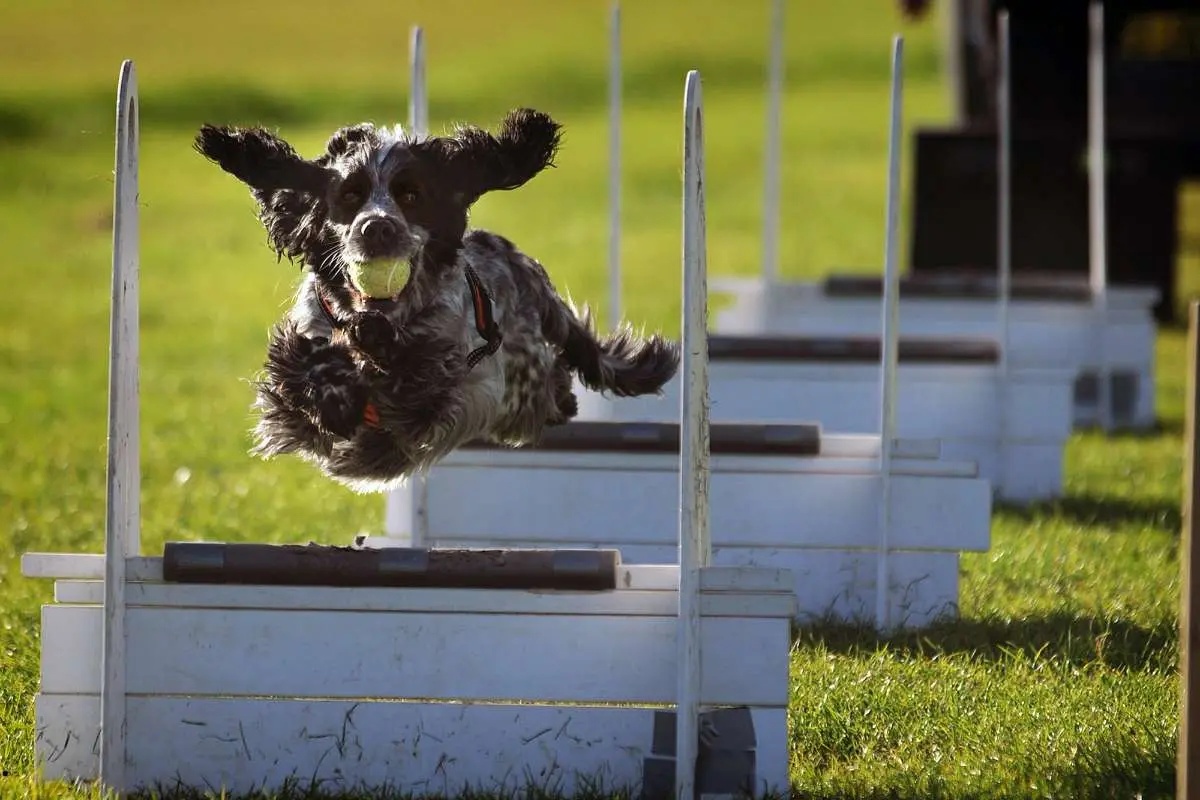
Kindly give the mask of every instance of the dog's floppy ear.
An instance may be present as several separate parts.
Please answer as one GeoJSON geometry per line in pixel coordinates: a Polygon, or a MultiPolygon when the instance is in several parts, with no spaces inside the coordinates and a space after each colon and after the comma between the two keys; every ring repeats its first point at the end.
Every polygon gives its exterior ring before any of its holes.
{"type": "Polygon", "coordinates": [[[282,189],[291,189],[321,196],[337,173],[327,168],[300,157],[288,142],[259,127],[243,128],[203,125],[195,138],[194,149],[256,191],[266,193],[282,189]]]}
{"type": "Polygon", "coordinates": [[[300,257],[309,262],[314,254],[325,251],[328,246],[324,230],[326,212],[325,192],[336,173],[318,163],[301,158],[287,142],[260,128],[235,128],[204,125],[193,142],[196,150],[250,187],[259,207],[259,218],[267,230],[269,242],[278,255],[293,260],[300,257]]]}
{"type": "Polygon", "coordinates": [[[448,158],[460,188],[469,204],[485,193],[494,190],[510,190],[520,187],[544,169],[551,166],[561,141],[561,125],[545,113],[526,108],[510,111],[495,135],[474,126],[461,127],[453,136],[443,140],[448,146],[448,158]]]}

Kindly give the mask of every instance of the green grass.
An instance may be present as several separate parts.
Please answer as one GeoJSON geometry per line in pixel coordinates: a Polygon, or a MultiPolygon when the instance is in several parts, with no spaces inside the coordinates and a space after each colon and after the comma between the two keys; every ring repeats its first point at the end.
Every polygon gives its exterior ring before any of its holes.
{"type": "MultiPolygon", "coordinates": [[[[460,119],[489,124],[518,103],[543,107],[568,126],[559,166],[516,193],[484,198],[473,221],[503,231],[544,262],[561,287],[605,310],[605,2],[378,3],[332,24],[322,3],[298,0],[282,7],[221,0],[209,3],[18,1],[0,11],[0,231],[4,293],[0,340],[0,797],[88,795],[32,779],[32,696],[37,687],[38,611],[52,587],[19,577],[18,554],[28,550],[99,552],[102,545],[104,439],[114,83],[121,58],[137,59],[142,99],[142,485],[145,548],[154,552],[166,538],[338,542],[381,524],[381,499],[349,494],[295,461],[261,462],[247,456],[251,378],[260,366],[267,328],[286,303],[298,274],[271,258],[243,188],[190,151],[190,136],[201,122],[264,122],[312,154],[336,126],[365,118],[387,123],[404,117],[407,26],[419,20],[428,30],[433,126],[460,119]]],[[[1075,436],[1068,452],[1067,498],[1040,508],[997,512],[992,550],[962,558],[962,621],[888,642],[845,626],[802,630],[793,658],[792,737],[796,797],[1170,797],[1174,778],[1183,351],[1179,332],[1165,332],[1159,347],[1161,433],[1143,437],[1075,436]]],[[[707,117],[710,267],[715,273],[751,273],[759,260],[764,55],[767,3],[641,1],[626,4],[624,259],[627,316],[675,334],[679,318],[681,102],[685,69],[703,71],[707,117]]],[[[876,270],[882,255],[889,36],[898,29],[907,33],[906,126],[947,116],[935,21],[908,28],[878,0],[812,0],[792,5],[788,22],[783,254],[787,274],[817,276],[837,267],[876,270]]]]}

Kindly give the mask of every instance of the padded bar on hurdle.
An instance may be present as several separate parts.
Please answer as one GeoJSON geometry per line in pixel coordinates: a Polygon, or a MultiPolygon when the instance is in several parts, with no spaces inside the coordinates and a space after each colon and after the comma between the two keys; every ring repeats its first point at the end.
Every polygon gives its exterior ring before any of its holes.
{"type": "Polygon", "coordinates": [[[368,549],[318,545],[279,545],[244,543],[168,542],[163,549],[163,580],[182,583],[312,586],[470,588],[602,591],[615,589],[621,558],[617,549],[474,549],[392,548],[368,549]]]}
{"type": "MultiPolygon", "coordinates": [[[[910,299],[965,299],[996,300],[1001,290],[997,277],[993,274],[964,269],[953,272],[909,275],[899,278],[900,296],[910,299]]],[[[1090,303],[1093,297],[1088,284],[1078,277],[1066,275],[1043,274],[1039,275],[1013,275],[1009,291],[1011,298],[1032,301],[1090,303]]],[[[882,295],[882,278],[877,276],[833,275],[825,279],[822,285],[823,293],[829,297],[856,298],[874,298],[882,295]]]]}
{"type": "MultiPolygon", "coordinates": [[[[881,339],[877,337],[801,337],[789,335],[766,336],[758,335],[726,335],[709,336],[709,358],[713,361],[733,360],[742,361],[807,361],[863,363],[873,363],[881,359],[881,339]]],[[[903,363],[998,363],[1001,354],[999,344],[991,339],[910,337],[898,340],[898,360],[903,363]]]]}
{"type": "MultiPolygon", "coordinates": [[[[542,451],[678,453],[680,449],[680,427],[679,423],[597,420],[576,420],[561,426],[547,429],[538,443],[521,449],[542,451]]],[[[821,454],[821,429],[819,424],[809,423],[790,424],[776,423],[723,423],[710,425],[710,453],[726,455],[780,455],[813,456],[821,454]]],[[[482,441],[473,441],[463,449],[509,449],[505,446],[482,441]]]]}

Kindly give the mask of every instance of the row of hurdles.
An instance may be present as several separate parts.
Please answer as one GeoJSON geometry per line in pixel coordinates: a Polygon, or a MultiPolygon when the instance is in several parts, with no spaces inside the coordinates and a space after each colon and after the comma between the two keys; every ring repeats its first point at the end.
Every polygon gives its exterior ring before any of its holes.
{"type": "MultiPolygon", "coordinates": [[[[1063,493],[1065,445],[1076,425],[1146,428],[1154,424],[1154,289],[1107,287],[1100,243],[1097,286],[1053,276],[1012,277],[1010,258],[1001,258],[1000,276],[970,274],[900,279],[898,316],[897,435],[938,439],[946,459],[974,462],[999,499],[1020,504],[1051,499],[1063,493]]],[[[834,276],[820,284],[778,280],[774,225],[764,235],[764,266],[762,279],[727,278],[714,284],[719,293],[733,294],[735,304],[721,313],[708,345],[713,365],[713,413],[719,421],[789,423],[814,420],[830,433],[879,433],[879,398],[868,391],[875,381],[882,392],[880,316],[885,283],[894,277],[834,276]]],[[[612,6],[610,44],[610,309],[619,314],[620,290],[620,7],[612,6]]],[[[678,382],[663,397],[612,402],[580,388],[583,419],[645,422],[672,421],[678,402],[678,382]]],[[[783,3],[774,2],[766,175],[769,186],[778,173],[777,130],[782,88],[783,3]]],[[[427,123],[423,40],[418,31],[413,39],[410,111],[418,131],[427,123]]],[[[778,193],[768,186],[766,219],[778,217],[778,193]]],[[[1008,208],[1007,181],[1002,179],[998,207],[1008,208]]]]}
{"type": "MultiPolygon", "coordinates": [[[[722,349],[725,337],[706,336],[713,413],[725,419],[712,425],[712,500],[715,563],[725,566],[770,566],[791,569],[799,602],[797,619],[873,620],[878,627],[919,627],[957,614],[960,553],[989,549],[993,491],[979,463],[994,464],[998,439],[986,439],[987,421],[998,417],[992,373],[929,371],[943,381],[934,403],[908,405],[930,415],[932,436],[898,438],[895,432],[902,423],[884,409],[898,408],[905,395],[896,389],[897,360],[911,355],[892,327],[881,337],[888,347],[831,342],[820,352],[826,370],[813,387],[796,389],[793,362],[771,360],[781,348],[796,348],[797,342],[747,339],[748,347],[722,349]],[[819,424],[799,422],[788,412],[772,422],[739,423],[728,419],[763,419],[762,407],[777,399],[777,410],[788,408],[794,393],[811,403],[818,396],[828,410],[819,424]],[[944,436],[946,419],[957,416],[961,442],[944,436]],[[829,430],[885,431],[881,433],[833,433],[829,430]],[[730,413],[730,404],[739,404],[744,413],[730,413]]],[[[676,545],[664,524],[675,512],[670,484],[675,478],[681,379],[676,378],[663,398],[605,398],[579,385],[580,419],[547,432],[537,446],[512,450],[475,442],[450,455],[424,476],[393,490],[386,499],[384,536],[362,535],[355,542],[361,547],[615,547],[639,563],[671,564],[676,545]]],[[[409,127],[418,135],[428,132],[424,31],[416,27],[410,41],[409,127]]],[[[1025,481],[1054,482],[1057,472],[1032,470],[1016,446],[1008,447],[1013,473],[1025,481]]],[[[888,138],[894,149],[899,141],[901,49],[893,65],[894,123],[888,138]]],[[[1034,425],[1060,424],[1064,441],[1071,420],[1030,410],[1026,416],[1034,425]]],[[[1061,463],[1061,442],[1034,454],[1054,467],[1061,463]]],[[[896,305],[894,258],[887,265],[889,303],[896,305]]],[[[958,345],[958,358],[979,360],[978,347],[958,345]]],[[[1069,387],[1066,377],[1058,387],[1064,411],[1069,387]]],[[[1040,397],[1026,394],[1017,398],[1032,408],[1040,397]]],[[[896,182],[890,182],[888,202],[895,202],[896,182]]],[[[895,240],[895,224],[885,231],[889,244],[895,240]]]]}
{"type": "MultiPolygon", "coordinates": [[[[1013,271],[1010,249],[1010,124],[1006,88],[998,102],[1001,129],[998,186],[998,271],[991,275],[968,269],[899,279],[898,435],[941,440],[946,457],[975,461],[1002,501],[1025,503],[1058,497],[1064,486],[1063,449],[1076,426],[1145,429],[1154,426],[1155,288],[1107,285],[1105,227],[1094,219],[1093,261],[1089,280],[1013,271]]],[[[878,379],[886,282],[893,277],[837,273],[820,282],[786,280],[779,276],[780,161],[779,132],[783,87],[784,0],[772,0],[764,195],[763,267],[760,277],[725,277],[712,281],[711,290],[733,303],[719,313],[709,343],[713,367],[713,412],[719,420],[767,422],[819,421],[826,430],[841,433],[879,432],[878,401],[864,391],[864,384],[878,379]]],[[[610,17],[609,76],[610,309],[615,320],[620,310],[620,7],[614,3],[610,17]]],[[[583,417],[600,420],[660,421],[674,419],[677,395],[659,402],[649,398],[612,404],[597,396],[583,398],[583,417]]],[[[1093,107],[1090,164],[1097,214],[1104,214],[1103,108],[1093,107]]],[[[1103,92],[1103,10],[1093,5],[1092,80],[1103,92]]],[[[414,49],[413,103],[425,103],[423,49],[414,49]]],[[[1000,21],[1002,88],[1008,85],[1007,11],[1000,21]]]]}
{"type": "Polygon", "coordinates": [[[797,608],[793,579],[785,568],[712,566],[708,511],[709,431],[705,288],[702,109],[699,72],[688,72],[684,95],[684,409],[676,428],[673,517],[655,519],[677,533],[674,564],[625,563],[618,549],[393,548],[169,542],[160,557],[141,554],[138,350],[138,106],[134,65],[126,60],[118,83],[105,554],[25,553],[21,566],[25,576],[54,580],[54,602],[42,607],[40,687],[36,699],[36,757],[44,779],[94,780],[113,792],[184,787],[240,793],[293,785],[335,791],[383,787],[424,794],[531,789],[569,794],[590,789],[631,790],[646,798],[784,792],[788,785],[787,713],[791,627],[797,608]]]}
{"type": "MultiPolygon", "coordinates": [[[[738,298],[707,338],[714,419],[713,505],[715,558],[724,565],[779,565],[793,570],[802,618],[875,619],[877,625],[919,626],[956,613],[960,553],[987,550],[993,497],[1024,504],[1060,496],[1064,486],[1064,448],[1075,426],[1098,420],[1100,394],[1110,406],[1109,423],[1144,427],[1153,420],[1154,291],[1105,288],[1100,299],[1089,285],[1050,277],[899,278],[890,229],[883,278],[835,276],[820,284],[781,282],[765,267],[762,281],[727,280],[717,285],[738,298]],[[803,439],[809,428],[810,451],[781,444],[803,439]],[[1102,375],[1112,383],[1104,394],[1096,386],[1102,375]]],[[[679,407],[680,380],[674,381],[664,396],[612,400],[579,386],[581,420],[550,434],[537,449],[514,452],[479,446],[464,448],[421,480],[393,491],[386,504],[384,537],[361,537],[363,546],[434,544],[450,546],[617,546],[657,563],[670,563],[672,543],[647,522],[671,511],[654,487],[669,464],[670,425],[679,407]],[[547,521],[575,516],[591,520],[568,535],[547,521]],[[464,495],[475,497],[470,514],[456,501],[464,495]],[[473,510],[484,510],[485,524],[474,519],[473,510]],[[526,492],[532,483],[554,490],[526,492]]],[[[620,8],[613,5],[610,44],[610,194],[619,197],[620,8]]],[[[410,122],[421,133],[428,116],[423,35],[417,28],[411,45],[410,122]]],[[[612,307],[619,306],[619,265],[615,243],[610,256],[612,307]]],[[[772,105],[777,107],[782,84],[775,56],[770,81],[772,105]]],[[[773,52],[781,47],[782,5],[776,0],[773,52]]],[[[612,202],[612,242],[619,240],[619,203],[612,202]]],[[[902,102],[899,72],[892,77],[895,103],[902,102]]],[[[779,168],[769,155],[768,176],[779,168]]],[[[889,199],[899,176],[890,175],[889,199]]]]}
{"type": "MultiPolygon", "coordinates": [[[[970,267],[902,278],[899,324],[902,337],[914,336],[915,344],[947,344],[947,364],[953,364],[956,340],[990,340],[1009,381],[1057,383],[1063,369],[1072,376],[1070,415],[1076,426],[1098,426],[1107,431],[1151,428],[1155,424],[1154,375],[1156,328],[1152,311],[1160,296],[1154,286],[1109,286],[1107,268],[1104,66],[1105,41],[1103,3],[1090,3],[1088,172],[1091,185],[1091,260],[1088,277],[1015,271],[1011,249],[1011,128],[1007,10],[997,14],[998,65],[998,163],[997,186],[997,269],[989,272],[970,267]]],[[[879,277],[860,273],[834,273],[820,281],[789,280],[781,276],[778,241],[780,216],[780,124],[784,77],[785,0],[768,0],[772,5],[767,89],[768,110],[765,140],[763,258],[759,276],[726,276],[713,280],[712,290],[732,302],[716,316],[715,332],[727,337],[864,338],[878,337],[883,284],[879,277]]],[[[914,358],[909,370],[901,357],[900,385],[925,383],[924,368],[937,358],[914,358]]],[[[900,435],[925,436],[924,420],[916,409],[908,415],[901,400],[900,435]]],[[[1007,474],[991,472],[985,463],[980,469],[995,477],[1002,495],[1009,495],[1007,474]]],[[[1027,409],[1015,402],[1008,413],[1019,429],[1027,409]]],[[[793,400],[792,411],[813,419],[815,412],[793,400]]],[[[1028,487],[1015,487],[1011,499],[1039,499],[1028,494],[1028,487]]],[[[1058,404],[1044,406],[1057,415],[1058,404]]]]}

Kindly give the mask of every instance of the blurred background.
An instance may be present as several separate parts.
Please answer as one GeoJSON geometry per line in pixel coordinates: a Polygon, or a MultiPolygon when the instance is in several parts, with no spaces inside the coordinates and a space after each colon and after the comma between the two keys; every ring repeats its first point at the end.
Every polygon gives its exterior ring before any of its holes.
{"type": "MultiPolygon", "coordinates": [[[[406,119],[408,29],[420,23],[427,35],[431,125],[434,131],[460,120],[490,126],[510,107],[529,104],[549,112],[567,126],[559,167],[516,193],[485,198],[476,209],[475,225],[496,227],[533,253],[577,298],[602,304],[607,230],[606,123],[608,3],[597,0],[485,2],[316,3],[260,4],[222,0],[206,4],[18,2],[0,11],[0,142],[5,150],[3,194],[30,212],[10,230],[45,263],[70,263],[70,279],[104,285],[115,81],[121,58],[136,60],[142,99],[144,238],[148,282],[156,284],[165,263],[209,263],[201,282],[209,286],[216,265],[238,261],[239,278],[278,297],[293,272],[272,265],[245,191],[189,150],[192,135],[202,122],[261,124],[275,129],[307,155],[315,155],[335,127],[364,119],[386,125],[406,119]]],[[[623,8],[623,251],[631,316],[675,325],[666,295],[678,295],[682,79],[690,67],[702,70],[708,123],[710,270],[723,273],[753,272],[759,262],[769,3],[638,1],[623,8]]],[[[949,105],[942,73],[936,12],[918,24],[905,24],[898,6],[886,0],[823,0],[792,5],[786,24],[782,249],[785,274],[817,274],[834,267],[877,268],[882,259],[889,49],[893,32],[906,33],[906,124],[942,119],[949,105]]],[[[271,315],[275,304],[260,301],[257,308],[271,315]]]]}

